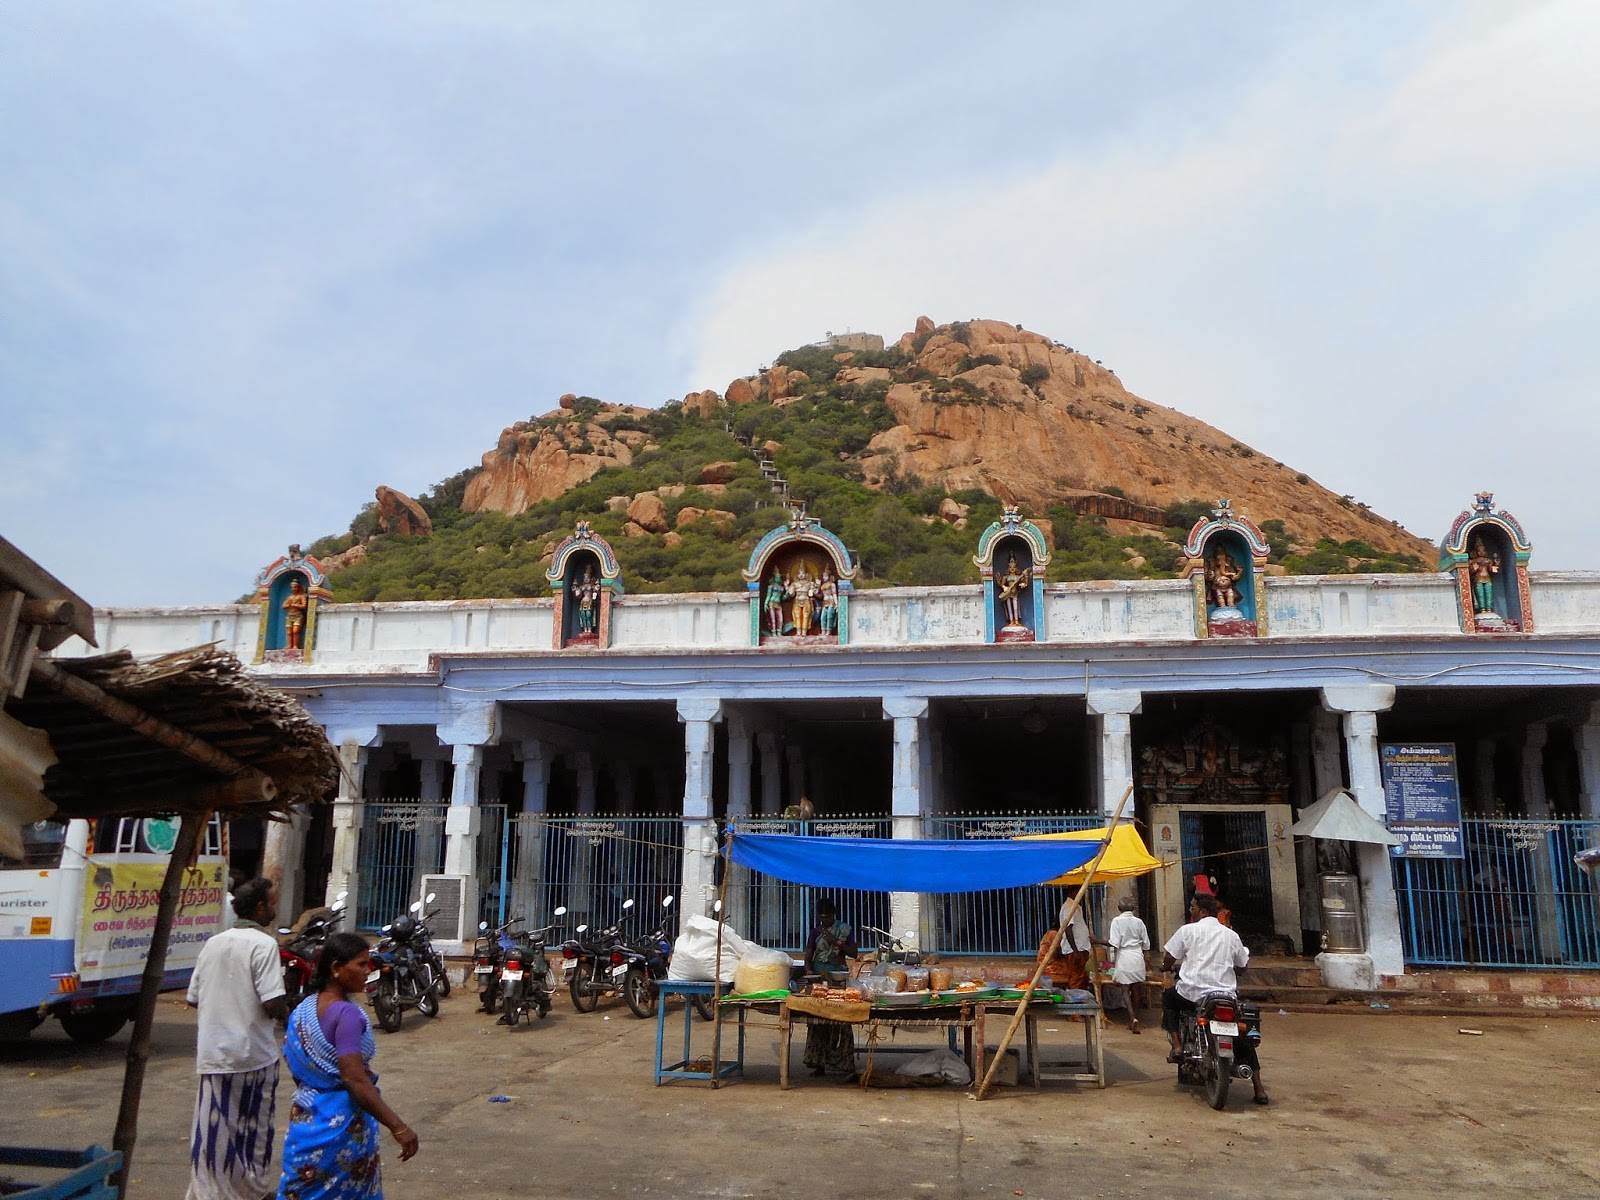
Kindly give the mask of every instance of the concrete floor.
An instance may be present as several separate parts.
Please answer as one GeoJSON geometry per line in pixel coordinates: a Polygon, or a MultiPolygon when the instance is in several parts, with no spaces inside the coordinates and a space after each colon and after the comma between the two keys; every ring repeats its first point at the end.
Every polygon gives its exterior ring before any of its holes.
{"type": "MultiPolygon", "coordinates": [[[[752,1029],[747,1078],[714,1091],[702,1084],[651,1085],[654,1028],[608,1000],[593,1014],[577,1014],[561,999],[549,1019],[511,1032],[475,1012],[473,998],[457,991],[434,1022],[409,1013],[399,1034],[379,1036],[378,1067],[386,1097],[421,1136],[420,1155],[405,1165],[386,1154],[385,1195],[391,1200],[473,1197],[634,1195],[716,1197],[1121,1197],[1167,1195],[1242,1197],[1594,1196],[1600,1187],[1592,1133],[1600,1120],[1600,1021],[1590,1018],[1427,1017],[1393,1014],[1267,1015],[1262,1058],[1275,1105],[1258,1109],[1238,1082],[1226,1112],[1213,1112],[1196,1090],[1177,1088],[1161,1034],[1107,1030],[1110,1086],[1104,1091],[1067,1085],[999,1089],[981,1104],[966,1089],[870,1090],[804,1076],[790,1093],[777,1090],[776,1031],[752,1029]]],[[[110,1141],[128,1034],[100,1047],[77,1047],[51,1022],[25,1042],[0,1045],[0,1143],[77,1148],[110,1141]]],[[[192,1096],[193,1015],[170,996],[160,1005],[130,1195],[136,1200],[173,1200],[184,1193],[192,1096]]],[[[1082,1041],[1079,1027],[1052,1024],[1045,1055],[1082,1041]]],[[[281,1122],[291,1086],[286,1072],[278,1095],[281,1122]]]]}

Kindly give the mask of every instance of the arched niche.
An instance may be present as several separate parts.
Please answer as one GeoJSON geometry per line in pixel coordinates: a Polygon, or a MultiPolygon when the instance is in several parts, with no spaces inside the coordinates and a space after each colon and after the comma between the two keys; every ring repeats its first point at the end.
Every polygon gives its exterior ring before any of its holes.
{"type": "Polygon", "coordinates": [[[609,647],[611,643],[611,618],[613,597],[623,594],[620,565],[610,544],[592,530],[588,522],[580,521],[573,532],[556,547],[546,574],[555,602],[553,629],[554,648],[561,649],[571,646],[609,647]]]}
{"type": "Polygon", "coordinates": [[[791,521],[767,533],[756,546],[743,573],[749,598],[751,644],[849,644],[849,601],[856,569],[843,542],[797,505],[791,508],[791,521]]]}
{"type": "Polygon", "coordinates": [[[1532,632],[1533,628],[1532,596],[1527,571],[1533,548],[1519,522],[1508,511],[1494,511],[1492,491],[1476,494],[1473,507],[1459,514],[1441,545],[1440,570],[1455,575],[1458,614],[1464,633],[1532,632]]]}
{"type": "Polygon", "coordinates": [[[1051,554],[1041,529],[1024,519],[1016,506],[1006,506],[1000,520],[985,528],[973,560],[982,575],[984,592],[985,636],[986,642],[1041,641],[1045,638],[1044,578],[1051,554]]]}
{"type": "Polygon", "coordinates": [[[319,602],[332,599],[326,587],[326,576],[318,559],[301,554],[300,545],[290,545],[287,553],[258,573],[253,601],[261,607],[255,663],[308,663],[312,661],[315,643],[317,611],[319,602]]]}
{"type": "Polygon", "coordinates": [[[1193,581],[1196,636],[1203,638],[1249,636],[1264,636],[1268,630],[1264,580],[1269,548],[1263,533],[1253,522],[1233,512],[1231,500],[1221,498],[1210,516],[1197,521],[1186,538],[1184,574],[1193,581]]]}

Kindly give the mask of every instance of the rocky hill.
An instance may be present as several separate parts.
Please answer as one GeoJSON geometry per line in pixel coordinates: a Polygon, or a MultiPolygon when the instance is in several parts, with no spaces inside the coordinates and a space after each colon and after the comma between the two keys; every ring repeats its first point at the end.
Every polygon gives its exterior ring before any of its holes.
{"type": "Polygon", "coordinates": [[[1204,506],[1224,495],[1271,535],[1277,571],[1431,570],[1437,557],[1431,544],[1194,417],[1142,399],[1086,354],[1014,325],[985,320],[938,325],[922,317],[914,330],[880,352],[810,346],[787,352],[769,369],[654,410],[566,394],[555,411],[508,427],[480,464],[413,501],[385,487],[344,537],[323,539],[312,550],[333,557],[335,595],[344,600],[543,594],[542,564],[553,542],[582,517],[615,542],[631,590],[736,589],[748,550],[782,515],[771,507],[800,499],[860,555],[866,583],[955,583],[977,578],[970,562],[975,533],[1009,501],[1043,523],[1058,545],[1051,578],[1119,578],[1169,575],[1177,563],[1175,542],[1204,506]]]}

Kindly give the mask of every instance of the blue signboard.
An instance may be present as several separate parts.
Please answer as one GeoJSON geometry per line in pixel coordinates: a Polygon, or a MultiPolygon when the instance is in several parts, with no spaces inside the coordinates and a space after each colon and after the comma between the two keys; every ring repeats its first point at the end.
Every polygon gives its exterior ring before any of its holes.
{"type": "Polygon", "coordinates": [[[1403,843],[1391,849],[1394,857],[1423,858],[1464,858],[1461,824],[1460,797],[1454,743],[1409,742],[1381,744],[1381,762],[1389,831],[1403,843]]]}

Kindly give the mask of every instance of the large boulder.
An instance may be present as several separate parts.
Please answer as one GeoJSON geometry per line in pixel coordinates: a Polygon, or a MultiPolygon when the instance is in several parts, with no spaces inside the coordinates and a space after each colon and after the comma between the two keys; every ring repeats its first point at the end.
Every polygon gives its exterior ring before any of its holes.
{"type": "Polygon", "coordinates": [[[375,494],[379,524],[383,532],[405,536],[429,536],[433,531],[431,519],[416,501],[403,493],[383,485],[378,485],[375,494]]]}
{"type": "Polygon", "coordinates": [[[367,543],[359,542],[337,555],[323,556],[318,560],[325,574],[331,575],[364,560],[368,552],[367,543]]]}
{"type": "Polygon", "coordinates": [[[680,530],[706,516],[706,510],[698,507],[686,506],[678,511],[675,523],[676,528],[680,530]]]}
{"type": "Polygon", "coordinates": [[[754,402],[759,398],[755,382],[749,378],[738,378],[729,384],[725,394],[727,403],[731,406],[749,404],[754,402]]]}
{"type": "Polygon", "coordinates": [[[666,505],[659,495],[653,492],[644,492],[637,494],[627,510],[627,517],[644,531],[655,533],[662,533],[667,531],[669,527],[666,505]]]}
{"type": "Polygon", "coordinates": [[[769,398],[775,403],[795,396],[801,384],[809,381],[809,376],[803,371],[777,364],[767,371],[767,390],[769,398]]]}
{"type": "Polygon", "coordinates": [[[688,393],[684,398],[682,406],[684,411],[695,413],[704,418],[710,418],[721,403],[721,397],[714,389],[688,393]]]}
{"type": "Polygon", "coordinates": [[[727,461],[710,462],[699,471],[698,480],[699,484],[726,484],[736,476],[740,463],[727,461]]]}

